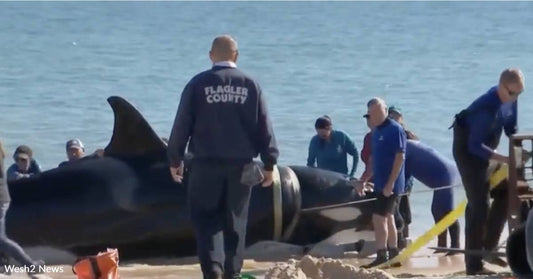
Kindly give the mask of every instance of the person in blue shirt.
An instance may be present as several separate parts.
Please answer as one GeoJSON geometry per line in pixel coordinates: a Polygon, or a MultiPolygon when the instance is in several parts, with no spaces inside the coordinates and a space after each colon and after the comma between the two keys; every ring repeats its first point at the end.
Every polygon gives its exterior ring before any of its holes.
{"type": "MultiPolygon", "coordinates": [[[[489,213],[489,188],[488,176],[489,160],[494,160],[503,163],[508,163],[509,158],[496,152],[503,130],[508,137],[517,132],[517,99],[524,89],[524,78],[520,69],[506,69],[500,74],[499,84],[490,88],[487,92],[479,97],[465,109],[455,116],[453,127],[454,136],[453,141],[453,154],[463,182],[468,202],[465,217],[465,246],[467,250],[494,250],[493,243],[488,243],[486,236],[494,233],[487,233],[487,222],[502,222],[488,216],[505,216],[505,214],[496,214],[491,212],[497,210],[505,212],[506,208],[491,208],[489,213]]],[[[466,254],[465,258],[466,270],[467,275],[471,275],[493,273],[483,267],[482,255],[466,254]]]]}
{"type": "Polygon", "coordinates": [[[307,162],[307,166],[312,167],[316,167],[345,174],[352,178],[357,168],[359,158],[358,151],[352,139],[347,134],[342,131],[332,129],[332,121],[327,115],[317,118],[315,126],[317,133],[311,140],[309,146],[307,162]],[[347,159],[347,154],[350,154],[353,158],[352,168],[348,174],[347,159]]]}
{"type": "MultiPolygon", "coordinates": [[[[397,231],[394,214],[399,195],[403,193],[405,189],[405,183],[404,164],[406,148],[406,134],[402,126],[395,121],[389,118],[385,102],[379,98],[373,98],[367,103],[368,111],[368,118],[372,127],[374,127],[372,134],[372,163],[374,187],[374,193],[376,198],[372,221],[376,240],[377,252],[377,256],[375,260],[369,264],[361,267],[365,268],[370,268],[386,262],[398,255],[398,244],[397,231]]],[[[366,186],[366,181],[362,181],[356,189],[361,196],[366,186]]]]}
{"type": "MultiPolygon", "coordinates": [[[[442,187],[459,185],[461,182],[459,172],[454,161],[447,158],[431,147],[419,141],[408,139],[406,147],[405,172],[406,179],[415,178],[425,185],[433,189],[442,187]]],[[[439,222],[443,218],[454,209],[453,192],[453,188],[445,188],[438,190],[434,190],[431,210],[435,223],[439,222]]],[[[452,248],[460,248],[460,226],[458,220],[448,227],[452,248]]],[[[447,247],[447,232],[445,231],[438,236],[438,247],[447,247]]]]}
{"type": "MultiPolygon", "coordinates": [[[[405,185],[405,192],[409,194],[400,197],[398,208],[400,216],[403,220],[403,229],[399,233],[399,237],[400,249],[404,248],[406,244],[406,240],[405,238],[409,237],[409,226],[412,220],[410,204],[409,195],[413,186],[413,180],[411,176],[410,178],[406,178],[405,185]]],[[[403,127],[406,133],[407,139],[416,140],[420,139],[413,132],[406,128],[406,127],[401,109],[397,106],[393,105],[388,108],[388,114],[390,118],[394,120],[403,127]]]]}

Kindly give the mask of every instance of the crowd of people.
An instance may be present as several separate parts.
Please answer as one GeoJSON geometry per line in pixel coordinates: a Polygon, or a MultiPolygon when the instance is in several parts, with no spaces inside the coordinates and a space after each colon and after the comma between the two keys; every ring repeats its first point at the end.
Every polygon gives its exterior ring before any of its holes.
{"type": "MultiPolygon", "coordinates": [[[[12,157],[14,162],[7,170],[7,175],[6,179],[8,183],[14,181],[24,178],[28,178],[42,172],[42,168],[38,162],[34,157],[33,151],[28,145],[20,145],[15,150],[12,157]]],[[[71,139],[66,142],[66,150],[67,160],[59,163],[58,167],[63,167],[84,158],[96,158],[104,156],[104,149],[98,149],[93,153],[89,155],[85,155],[85,147],[80,139],[71,139]]]]}
{"type": "MultiPolygon", "coordinates": [[[[272,184],[273,167],[276,163],[279,153],[262,91],[258,83],[237,68],[238,49],[236,41],[229,35],[216,37],[208,54],[214,66],[192,78],[183,91],[168,146],[168,157],[171,164],[170,171],[175,181],[180,182],[183,176],[183,162],[186,146],[196,155],[192,164],[190,204],[197,237],[198,253],[204,278],[238,278],[242,266],[247,210],[250,194],[249,186],[240,182],[242,169],[259,154],[264,164],[263,186],[267,187],[272,184]],[[202,193],[206,191],[214,193],[208,201],[202,193]]],[[[494,249],[499,237],[502,213],[488,218],[489,191],[487,170],[490,158],[505,163],[510,159],[495,152],[503,127],[508,136],[516,132],[516,100],[524,88],[523,75],[519,69],[506,69],[501,73],[498,85],[493,87],[457,116],[454,128],[454,161],[447,158],[433,148],[421,142],[417,136],[406,127],[401,110],[395,106],[388,107],[383,99],[375,97],[368,102],[365,117],[370,131],[365,135],[361,158],[365,165],[365,172],[352,183],[361,196],[371,189],[376,197],[372,221],[378,250],[376,260],[362,267],[368,268],[380,265],[395,257],[406,244],[401,242],[409,233],[407,226],[398,232],[394,218],[402,218],[406,224],[410,223],[409,195],[415,178],[434,190],[431,211],[436,223],[453,210],[453,186],[464,185],[468,201],[465,231],[466,237],[466,249],[494,249]]],[[[332,119],[325,114],[315,121],[316,134],[309,143],[307,165],[338,172],[352,178],[359,162],[359,154],[354,142],[345,132],[333,128],[332,119]],[[347,165],[348,154],[353,158],[350,172],[347,165]]],[[[460,224],[456,221],[438,237],[438,245],[445,248],[449,232],[451,248],[460,248],[460,224]]],[[[466,274],[471,275],[491,273],[483,267],[482,256],[466,254],[466,274]]]]}
{"type": "MultiPolygon", "coordinates": [[[[44,261],[31,259],[17,243],[7,237],[6,230],[6,215],[10,205],[11,199],[8,188],[8,184],[21,179],[29,178],[42,172],[42,168],[34,157],[33,151],[28,145],[21,145],[16,148],[12,157],[15,162],[4,171],[4,162],[7,153],[4,148],[0,140],[0,273],[9,273],[4,267],[8,264],[9,258],[13,258],[19,263],[27,267],[44,265],[44,261]]],[[[86,158],[96,158],[104,156],[104,149],[99,149],[90,155],[85,156],[85,149],[83,143],[78,139],[71,139],[66,142],[66,147],[67,161],[61,162],[58,166],[59,168],[86,158]]],[[[28,274],[37,274],[44,273],[38,268],[29,270],[28,274]]]]}
{"type": "MultiPolygon", "coordinates": [[[[382,264],[395,257],[405,245],[405,239],[409,234],[408,225],[411,221],[409,198],[414,178],[431,188],[435,188],[431,210],[436,223],[453,209],[453,186],[464,184],[468,200],[466,215],[466,249],[495,249],[495,237],[488,234],[492,221],[499,228],[502,221],[489,218],[489,190],[487,172],[490,158],[507,164],[509,158],[496,152],[503,128],[508,136],[516,132],[517,98],[524,89],[523,75],[519,69],[506,69],[501,74],[499,84],[491,88],[457,116],[453,127],[453,152],[455,162],[424,143],[406,127],[402,111],[396,106],[388,107],[384,99],[375,97],[367,102],[365,118],[369,131],[365,136],[360,154],[351,137],[341,130],[334,129],[332,118],[324,114],[315,121],[316,135],[310,140],[307,165],[341,173],[350,178],[356,191],[361,195],[372,191],[376,198],[372,220],[377,246],[377,258],[363,268],[370,268],[382,264]],[[366,169],[359,178],[354,178],[360,155],[366,169]],[[395,218],[402,218],[406,226],[399,231],[396,225],[395,218]],[[351,169],[347,164],[348,154],[352,157],[351,169]]],[[[253,159],[259,155],[263,163],[259,181],[264,188],[272,185],[279,152],[263,92],[258,82],[237,68],[238,49],[236,40],[227,34],[214,38],[209,54],[212,64],[211,68],[193,77],[184,88],[169,139],[167,151],[171,177],[178,183],[183,180],[185,151],[195,154],[190,166],[188,200],[191,218],[196,235],[198,255],[204,278],[224,279],[239,278],[242,265],[251,186],[243,182],[244,172],[254,170],[253,159]]],[[[42,171],[30,147],[21,144],[13,154],[14,164],[8,167],[7,182],[32,176],[42,171]]],[[[84,158],[104,156],[101,148],[91,155],[85,157],[85,147],[79,139],[71,139],[66,144],[67,161],[60,163],[59,168],[84,158]]],[[[0,216],[0,249],[25,262],[33,262],[5,237],[4,218],[9,202],[4,202],[0,216]]],[[[446,247],[449,232],[451,248],[460,248],[460,223],[456,222],[438,237],[438,246],[446,247]]],[[[490,273],[483,267],[482,256],[466,254],[466,270],[468,275],[490,273]]]]}

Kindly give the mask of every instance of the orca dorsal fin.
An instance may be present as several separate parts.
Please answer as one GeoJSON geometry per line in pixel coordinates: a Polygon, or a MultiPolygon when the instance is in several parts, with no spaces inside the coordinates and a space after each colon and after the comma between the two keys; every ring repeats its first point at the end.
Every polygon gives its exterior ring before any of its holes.
{"type": "Polygon", "coordinates": [[[166,155],[166,143],[160,138],[141,114],[135,107],[122,97],[116,96],[112,96],[107,99],[114,113],[114,125],[112,137],[105,149],[105,156],[126,157],[157,155],[158,157],[166,155]]]}

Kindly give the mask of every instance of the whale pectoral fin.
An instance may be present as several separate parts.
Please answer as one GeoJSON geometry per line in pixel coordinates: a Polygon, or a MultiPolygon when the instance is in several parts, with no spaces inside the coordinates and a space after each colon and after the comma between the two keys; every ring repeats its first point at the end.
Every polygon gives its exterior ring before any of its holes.
{"type": "Polygon", "coordinates": [[[138,156],[144,156],[152,154],[163,155],[166,151],[166,144],[155,132],[137,109],[127,101],[121,97],[115,96],[111,96],[107,100],[114,112],[114,124],[113,133],[110,141],[105,150],[105,156],[117,156],[121,157],[138,156]]]}

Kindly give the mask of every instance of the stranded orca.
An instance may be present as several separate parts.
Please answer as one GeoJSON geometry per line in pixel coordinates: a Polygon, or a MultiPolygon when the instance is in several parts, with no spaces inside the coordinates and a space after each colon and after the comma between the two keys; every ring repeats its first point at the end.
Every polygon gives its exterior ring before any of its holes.
{"type": "MultiPolygon", "coordinates": [[[[49,170],[30,178],[16,181],[9,184],[12,201],[7,218],[8,234],[24,247],[45,246],[71,252],[77,255],[93,254],[108,247],[118,248],[123,259],[166,255],[183,256],[195,254],[194,233],[188,218],[186,176],[183,184],[176,184],[170,177],[166,155],[166,145],[137,110],[122,97],[109,97],[108,101],[113,110],[115,118],[113,133],[103,158],[92,158],[82,159],[66,166],[49,170]]],[[[357,231],[369,231],[371,203],[362,203],[338,209],[301,212],[302,209],[336,204],[363,199],[357,195],[343,175],[329,171],[300,166],[284,167],[280,166],[278,183],[273,187],[254,187],[251,198],[248,227],[247,245],[263,240],[274,240],[303,245],[316,243],[343,229],[353,228],[357,231]]]]}

